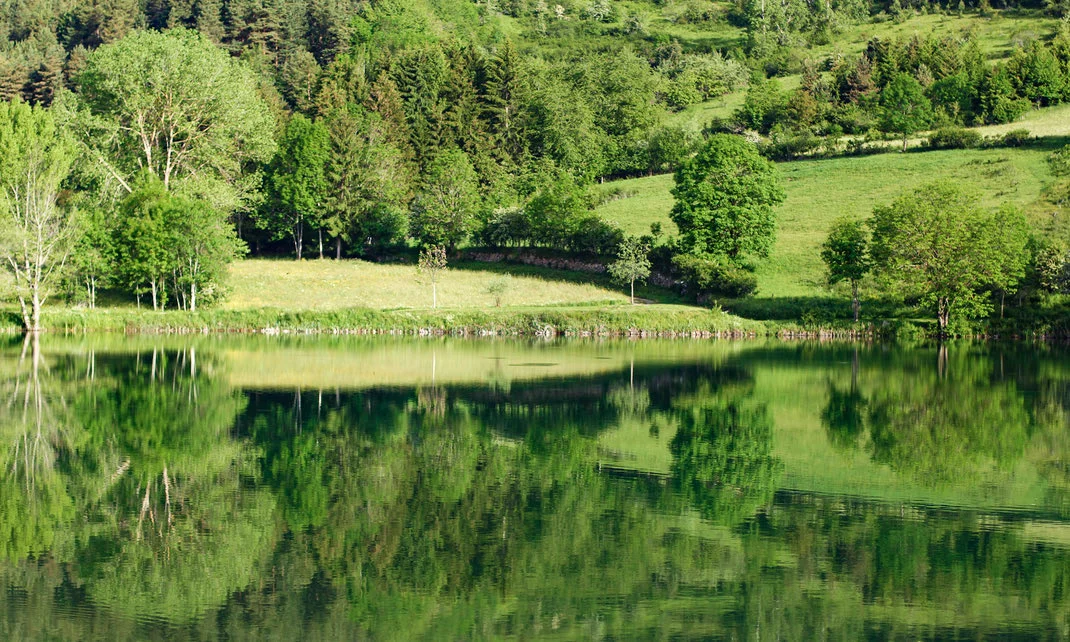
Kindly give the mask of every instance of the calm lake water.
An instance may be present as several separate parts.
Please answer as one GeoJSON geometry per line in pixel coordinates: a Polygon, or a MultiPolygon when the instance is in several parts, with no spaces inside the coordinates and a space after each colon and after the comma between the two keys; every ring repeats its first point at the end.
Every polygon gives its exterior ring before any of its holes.
{"type": "Polygon", "coordinates": [[[1070,355],[1063,349],[961,344],[949,348],[711,342],[540,342],[262,338],[45,338],[37,350],[12,340],[0,353],[0,639],[393,640],[428,639],[1068,639],[1070,631],[1070,355]]]}

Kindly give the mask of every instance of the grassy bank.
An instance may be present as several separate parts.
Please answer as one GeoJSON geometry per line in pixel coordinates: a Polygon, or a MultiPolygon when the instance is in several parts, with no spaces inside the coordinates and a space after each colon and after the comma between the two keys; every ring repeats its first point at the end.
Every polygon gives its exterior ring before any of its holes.
{"type": "MultiPolygon", "coordinates": [[[[771,328],[760,322],[749,321],[720,311],[688,306],[656,304],[652,305],[627,305],[436,310],[380,310],[365,308],[307,311],[285,311],[274,309],[183,311],[158,312],[123,308],[79,309],[49,309],[43,316],[43,323],[48,332],[75,333],[93,331],[143,333],[254,332],[272,334],[334,333],[553,336],[618,336],[627,335],[666,336],[719,335],[723,336],[766,335],[771,328]]],[[[3,324],[10,331],[19,331],[17,319],[10,313],[3,324]]]]}

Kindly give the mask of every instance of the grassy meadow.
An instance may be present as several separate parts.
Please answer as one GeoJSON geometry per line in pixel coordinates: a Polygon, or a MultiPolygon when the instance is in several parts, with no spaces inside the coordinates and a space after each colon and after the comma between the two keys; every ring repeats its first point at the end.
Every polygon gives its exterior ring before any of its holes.
{"type": "MultiPolygon", "coordinates": [[[[889,202],[904,190],[938,179],[954,180],[979,194],[984,205],[991,207],[1008,202],[1023,208],[1040,222],[1047,214],[1040,201],[1042,193],[1051,180],[1046,158],[1054,146],[1039,144],[1035,147],[979,150],[922,151],[784,163],[778,164],[788,198],[778,211],[778,235],[771,257],[760,265],[758,297],[803,297],[829,294],[822,284],[823,266],[819,256],[819,248],[832,222],[843,215],[861,219],[868,217],[876,205],[889,202]]],[[[670,192],[673,182],[671,174],[606,183],[600,189],[631,196],[603,204],[596,212],[633,235],[648,232],[651,222],[660,222],[667,233],[675,233],[675,227],[668,218],[673,202],[670,192]]]]}
{"type": "MultiPolygon", "coordinates": [[[[432,306],[432,289],[428,277],[419,275],[415,265],[381,264],[355,260],[257,260],[238,261],[232,265],[229,283],[232,290],[222,306],[226,310],[244,310],[270,308],[298,311],[325,311],[358,307],[377,309],[426,309],[432,306]]],[[[507,287],[501,296],[501,307],[600,305],[625,304],[629,301],[622,288],[610,289],[601,285],[571,281],[550,271],[520,269],[504,274],[496,269],[448,269],[440,276],[437,286],[439,307],[445,309],[468,308],[494,308],[498,301],[486,289],[494,282],[503,280],[507,287]]]]}

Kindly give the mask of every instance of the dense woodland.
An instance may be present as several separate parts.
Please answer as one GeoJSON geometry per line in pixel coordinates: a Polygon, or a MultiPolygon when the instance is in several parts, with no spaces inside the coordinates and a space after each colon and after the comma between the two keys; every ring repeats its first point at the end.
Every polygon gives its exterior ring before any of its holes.
{"type": "MultiPolygon", "coordinates": [[[[405,247],[536,247],[613,257],[623,246],[649,248],[654,269],[677,279],[692,296],[743,296],[753,291],[753,266],[768,255],[775,229],[774,209],[783,199],[768,159],[873,151],[866,143],[936,130],[928,144],[945,148],[980,144],[966,126],[1011,122],[1029,109],[1070,101],[1070,24],[1065,17],[1054,34],[1025,34],[1009,59],[993,60],[970,33],[871,40],[860,54],[818,52],[852,24],[902,20],[907,14],[1018,11],[1064,17],[1066,2],[1021,5],[907,2],[666,2],[480,0],[396,1],[287,0],[100,2],[6,2],[1,15],[0,94],[5,106],[8,201],[33,190],[48,208],[77,212],[77,226],[51,227],[10,205],[23,228],[52,239],[67,261],[15,259],[15,285],[44,300],[33,280],[57,272],[69,297],[94,307],[98,288],[120,293],[148,306],[194,309],[221,296],[226,263],[246,253],[378,258],[405,247]],[[635,240],[593,214],[595,182],[677,170],[676,238],[663,238],[658,228],[635,240]],[[742,90],[746,97],[731,117],[715,119],[699,130],[667,123],[671,113],[742,90]],[[711,167],[730,177],[718,148],[749,169],[757,181],[711,199],[701,188],[711,167]],[[693,36],[678,38],[651,26],[652,16],[693,36]],[[802,74],[798,89],[784,90],[777,76],[802,74]],[[50,177],[45,188],[25,183],[29,175],[50,177]]],[[[1011,290],[1027,275],[1024,267],[1011,278],[981,280],[972,289],[1011,290]]],[[[1038,248],[1061,257],[1063,239],[1032,239],[1034,264],[1038,248]]],[[[1062,262],[1045,279],[1055,291],[1062,262]]]]}

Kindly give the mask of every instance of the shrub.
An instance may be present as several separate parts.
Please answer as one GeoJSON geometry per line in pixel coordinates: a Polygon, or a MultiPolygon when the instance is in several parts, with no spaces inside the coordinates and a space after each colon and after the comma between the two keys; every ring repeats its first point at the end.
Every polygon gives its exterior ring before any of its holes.
{"type": "Polygon", "coordinates": [[[688,254],[681,254],[674,257],[673,262],[688,293],[698,298],[706,296],[723,296],[733,298],[739,298],[752,294],[757,288],[757,279],[753,273],[721,257],[705,257],[688,254]]]}
{"type": "Polygon", "coordinates": [[[1000,139],[1001,144],[1006,147],[1021,147],[1033,138],[1031,132],[1026,129],[1017,129],[1006,132],[1000,139]]]}
{"type": "Polygon", "coordinates": [[[939,129],[931,134],[928,140],[928,146],[934,149],[963,149],[972,148],[980,146],[982,139],[981,135],[975,131],[959,127],[945,127],[939,129]]]}
{"type": "Polygon", "coordinates": [[[531,241],[533,233],[531,224],[523,209],[515,207],[498,209],[494,211],[483,227],[479,234],[479,241],[483,244],[490,247],[501,247],[523,245],[531,241]]]}
{"type": "Polygon", "coordinates": [[[620,229],[593,214],[584,217],[579,220],[574,231],[570,234],[566,240],[567,249],[576,252],[603,255],[613,255],[624,239],[624,234],[620,229]]]}

